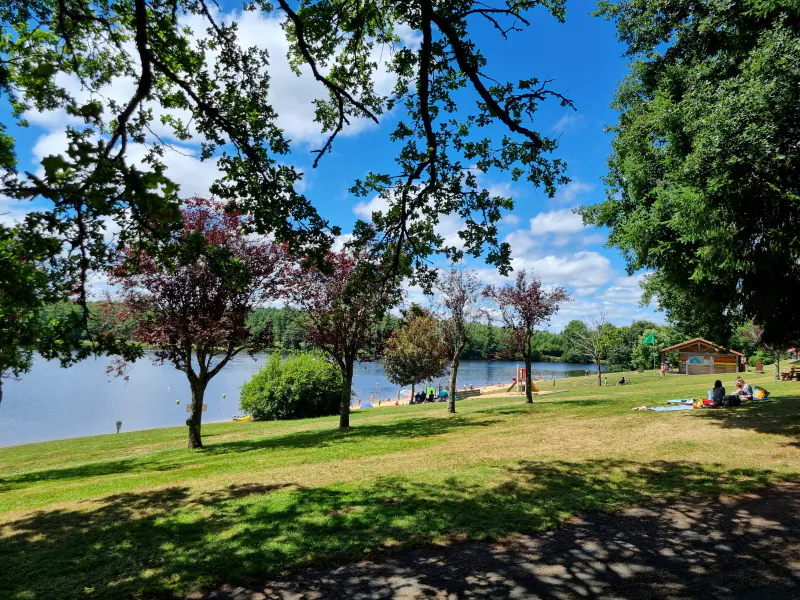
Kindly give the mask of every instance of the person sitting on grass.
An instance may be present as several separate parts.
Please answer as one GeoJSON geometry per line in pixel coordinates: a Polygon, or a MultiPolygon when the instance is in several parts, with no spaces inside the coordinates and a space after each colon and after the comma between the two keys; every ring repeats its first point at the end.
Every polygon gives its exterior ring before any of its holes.
{"type": "Polygon", "coordinates": [[[742,377],[738,377],[736,381],[736,389],[734,393],[740,397],[740,399],[752,400],[753,396],[752,385],[745,383],[742,377]]]}
{"type": "Polygon", "coordinates": [[[720,405],[725,397],[725,389],[722,385],[722,383],[720,380],[716,380],[714,384],[714,388],[709,391],[708,398],[704,403],[708,406],[713,406],[715,407],[720,405]]]}

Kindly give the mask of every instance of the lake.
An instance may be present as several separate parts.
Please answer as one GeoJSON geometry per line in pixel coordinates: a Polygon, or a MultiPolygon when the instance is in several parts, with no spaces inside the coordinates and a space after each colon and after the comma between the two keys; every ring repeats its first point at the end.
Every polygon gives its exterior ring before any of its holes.
{"type": "MultiPolygon", "coordinates": [[[[168,365],[158,366],[145,359],[131,366],[128,381],[106,374],[107,359],[89,359],[63,370],[56,361],[48,361],[38,357],[32,370],[19,381],[5,380],[3,385],[4,397],[0,407],[0,447],[26,443],[116,432],[115,421],[123,421],[122,431],[184,425],[187,415],[185,410],[189,400],[189,386],[184,373],[168,365]]],[[[263,364],[268,355],[262,354],[253,359],[245,356],[235,359],[210,382],[206,394],[208,408],[203,417],[204,422],[230,420],[234,414],[239,414],[239,389],[263,364]]],[[[513,381],[518,363],[510,361],[462,361],[459,370],[458,387],[471,384],[476,386],[513,381]]],[[[357,366],[353,381],[354,403],[373,394],[382,398],[395,398],[399,388],[388,381],[380,363],[364,363],[357,366]]],[[[592,370],[592,365],[579,365],[564,363],[532,363],[533,377],[541,373],[545,379],[560,378],[583,374],[586,368],[592,370]]],[[[444,378],[436,383],[447,384],[444,378]]]]}

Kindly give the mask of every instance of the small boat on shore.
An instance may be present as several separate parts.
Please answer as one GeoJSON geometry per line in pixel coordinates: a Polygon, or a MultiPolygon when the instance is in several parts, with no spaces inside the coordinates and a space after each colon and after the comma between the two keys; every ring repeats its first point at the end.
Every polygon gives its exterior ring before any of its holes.
{"type": "Polygon", "coordinates": [[[247,415],[249,416],[235,416],[233,417],[233,421],[251,421],[252,419],[252,415],[247,415]]]}

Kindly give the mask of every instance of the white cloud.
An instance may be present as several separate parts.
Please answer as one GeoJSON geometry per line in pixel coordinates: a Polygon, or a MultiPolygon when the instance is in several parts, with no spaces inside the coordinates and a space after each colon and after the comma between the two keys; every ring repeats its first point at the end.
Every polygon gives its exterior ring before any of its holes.
{"type": "Polygon", "coordinates": [[[580,297],[581,296],[591,296],[595,294],[599,288],[596,286],[590,286],[588,287],[579,287],[575,288],[574,292],[576,296],[580,297]]]}
{"type": "Polygon", "coordinates": [[[511,226],[518,225],[520,220],[518,216],[513,214],[507,214],[502,217],[501,224],[511,226]]]}
{"type": "Polygon", "coordinates": [[[477,269],[483,282],[494,284],[503,284],[512,281],[518,271],[524,269],[540,278],[544,285],[558,285],[567,287],[571,289],[593,287],[600,287],[607,284],[613,277],[613,270],[607,257],[594,252],[578,252],[564,255],[550,255],[539,257],[512,258],[511,265],[514,271],[507,277],[501,276],[496,270],[488,268],[477,269]]]}
{"type": "Polygon", "coordinates": [[[579,203],[579,199],[583,196],[591,192],[596,188],[595,184],[580,181],[576,179],[562,187],[558,190],[554,198],[554,203],[562,205],[572,205],[579,203]]]}
{"type": "Polygon", "coordinates": [[[6,196],[0,195],[0,224],[7,226],[11,226],[18,222],[22,221],[27,213],[35,208],[28,202],[20,202],[12,199],[6,196]]]}
{"type": "Polygon", "coordinates": [[[530,221],[530,231],[531,235],[540,236],[552,233],[555,234],[568,234],[580,232],[584,229],[582,218],[580,215],[574,213],[569,209],[564,209],[536,214],[530,221]]]}
{"type": "Polygon", "coordinates": [[[634,288],[638,289],[641,285],[651,273],[649,272],[642,272],[631,276],[626,276],[618,278],[615,282],[615,285],[621,287],[634,288]]]}
{"type": "Polygon", "coordinates": [[[521,256],[537,247],[541,247],[541,240],[534,238],[529,230],[515,230],[508,234],[504,239],[504,241],[510,244],[512,251],[512,256],[521,256]]]}
{"type": "Polygon", "coordinates": [[[389,207],[389,200],[385,197],[378,195],[365,202],[363,201],[356,204],[353,208],[353,212],[359,217],[370,222],[373,213],[378,212],[385,213],[389,207]]]}
{"type": "Polygon", "coordinates": [[[343,234],[335,237],[332,246],[332,250],[335,252],[339,252],[344,249],[345,244],[351,241],[355,237],[351,234],[343,234]]]}
{"type": "Polygon", "coordinates": [[[478,178],[479,180],[479,184],[485,185],[485,188],[491,196],[497,196],[507,198],[515,196],[515,194],[510,181],[500,183],[486,184],[481,182],[482,174],[479,174],[478,178]]]}
{"type": "Polygon", "coordinates": [[[585,115],[571,111],[563,115],[553,126],[552,131],[556,133],[561,133],[574,132],[583,129],[585,126],[585,115]]]}
{"type": "Polygon", "coordinates": [[[535,259],[512,259],[512,265],[515,270],[525,268],[538,274],[545,284],[554,284],[575,287],[602,286],[610,280],[613,274],[609,259],[602,255],[595,252],[580,252],[562,256],[550,255],[535,259]]]}
{"type": "Polygon", "coordinates": [[[596,233],[583,236],[580,241],[584,246],[603,245],[608,241],[607,236],[601,233],[596,233]]]}
{"type": "Polygon", "coordinates": [[[613,302],[638,305],[641,298],[642,290],[634,288],[617,286],[611,286],[603,292],[600,296],[601,299],[613,302]]]}
{"type": "Polygon", "coordinates": [[[658,323],[665,323],[663,313],[657,313],[647,308],[634,308],[628,305],[623,305],[601,300],[590,300],[579,298],[572,302],[566,303],[562,306],[558,314],[554,316],[550,323],[549,330],[554,331],[560,331],[571,320],[584,320],[598,317],[602,311],[610,322],[618,326],[630,325],[635,320],[646,320],[658,323]]]}
{"type": "Polygon", "coordinates": [[[611,302],[618,303],[638,305],[641,300],[642,292],[641,284],[650,273],[640,273],[636,275],[618,278],[613,285],[606,289],[599,297],[604,300],[611,302]]]}

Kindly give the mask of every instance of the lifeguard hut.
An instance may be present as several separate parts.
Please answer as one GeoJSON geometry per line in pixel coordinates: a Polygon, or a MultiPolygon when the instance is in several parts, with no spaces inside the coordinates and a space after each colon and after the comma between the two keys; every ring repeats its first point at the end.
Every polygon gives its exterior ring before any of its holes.
{"type": "Polygon", "coordinates": [[[666,360],[667,354],[677,352],[679,356],[679,373],[684,374],[713,374],[736,373],[745,370],[744,354],[731,349],[727,350],[703,338],[695,338],[685,342],[664,348],[660,350],[662,361],[666,360]]]}

